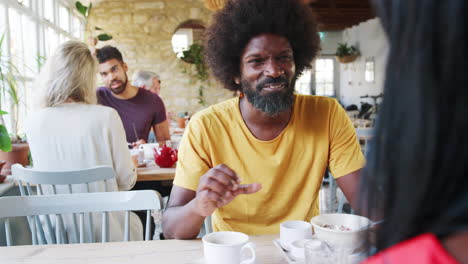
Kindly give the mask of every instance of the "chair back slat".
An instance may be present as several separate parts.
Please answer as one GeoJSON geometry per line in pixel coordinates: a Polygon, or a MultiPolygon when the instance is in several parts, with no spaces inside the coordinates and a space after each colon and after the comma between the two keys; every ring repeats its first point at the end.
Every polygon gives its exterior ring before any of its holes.
{"type": "Polygon", "coordinates": [[[25,190],[24,188],[23,181],[19,180],[18,181],[18,185],[20,192],[21,196],[26,196],[25,190]]]}
{"type": "Polygon", "coordinates": [[[39,218],[39,216],[33,216],[31,217],[35,218],[35,222],[38,238],[38,244],[46,244],[46,241],[44,231],[42,227],[41,222],[39,218]]]}
{"type": "Polygon", "coordinates": [[[108,224],[107,226],[108,221],[107,220],[108,212],[102,212],[102,220],[101,227],[102,233],[101,242],[103,243],[109,241],[107,240],[108,234],[108,224]]]}
{"type": "Polygon", "coordinates": [[[61,227],[61,225],[59,223],[60,219],[59,221],[59,217],[57,214],[55,217],[55,222],[56,226],[55,231],[56,240],[57,244],[62,244],[61,227]]]}
{"type": "Polygon", "coordinates": [[[31,186],[29,182],[26,182],[26,185],[27,195],[29,195],[29,196],[33,194],[31,186]]]}
{"type": "Polygon", "coordinates": [[[84,213],[80,213],[79,216],[79,232],[80,236],[79,241],[80,244],[84,243],[84,213]]]}
{"type": "Polygon", "coordinates": [[[129,211],[125,211],[125,215],[124,232],[124,241],[129,241],[129,226],[130,216],[129,211]]]}
{"type": "Polygon", "coordinates": [[[104,191],[107,192],[108,192],[108,189],[107,180],[104,180],[104,191]]]}
{"type": "Polygon", "coordinates": [[[150,232],[151,222],[150,224],[151,216],[151,210],[147,210],[146,215],[145,233],[145,241],[148,241],[150,238],[150,232]]]}
{"type": "Polygon", "coordinates": [[[92,214],[90,213],[85,214],[87,215],[89,225],[87,225],[87,231],[90,244],[95,242],[94,240],[93,231],[94,226],[92,216],[92,214]]]}
{"type": "MultiPolygon", "coordinates": [[[[44,233],[46,233],[45,234],[49,240],[50,241],[54,244],[56,244],[57,243],[54,235],[51,235],[54,233],[50,218],[50,215],[44,215],[45,229],[46,229],[44,233]]],[[[47,239],[46,240],[47,242],[47,239]]]]}
{"type": "Polygon", "coordinates": [[[7,246],[11,246],[12,244],[12,239],[10,226],[10,222],[8,218],[6,219],[5,220],[4,225],[5,227],[6,241],[7,246]]]}
{"type": "Polygon", "coordinates": [[[31,227],[32,243],[33,245],[37,245],[37,240],[36,223],[34,215],[33,217],[30,217],[31,222],[30,227],[31,227]]]}

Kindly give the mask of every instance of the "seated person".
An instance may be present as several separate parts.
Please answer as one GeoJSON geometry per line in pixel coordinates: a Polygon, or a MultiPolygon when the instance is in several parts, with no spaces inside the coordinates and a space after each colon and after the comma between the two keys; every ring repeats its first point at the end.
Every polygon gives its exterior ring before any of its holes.
{"type": "Polygon", "coordinates": [[[127,66],[124,62],[121,53],[116,47],[106,46],[97,50],[97,56],[99,63],[99,73],[106,87],[99,87],[97,91],[98,102],[103,105],[114,108],[119,114],[123,122],[126,134],[127,142],[131,143],[135,146],[147,142],[149,133],[152,128],[155,133],[157,140],[162,146],[166,140],[170,140],[169,127],[166,117],[166,112],[164,104],[160,97],[147,90],[131,85],[127,76],[127,66]]]}
{"type": "Polygon", "coordinates": [[[159,96],[160,94],[160,85],[161,83],[159,75],[153,72],[149,71],[144,71],[140,70],[135,72],[132,77],[132,84],[133,86],[145,89],[159,96]]]}
{"type": "MultiPolygon", "coordinates": [[[[119,191],[130,190],[136,183],[136,172],[128,150],[122,123],[116,111],[108,107],[96,105],[95,82],[95,77],[97,73],[97,62],[86,45],[80,42],[70,41],[59,46],[57,52],[49,58],[38,80],[38,87],[41,109],[30,114],[25,124],[25,130],[34,163],[34,169],[48,171],[75,170],[88,168],[99,165],[109,165],[115,170],[116,179],[107,181],[107,191],[119,191]]],[[[124,230],[124,213],[109,213],[110,241],[122,241],[124,230]]],[[[143,236],[142,222],[132,213],[130,239],[135,240],[142,240],[143,236]]],[[[90,192],[103,192],[105,188],[105,182],[90,183],[90,192]]],[[[94,241],[101,241],[100,224],[94,224],[95,232],[94,241]]],[[[68,235],[69,243],[77,243],[78,240],[71,231],[68,235]]],[[[75,192],[85,192],[85,186],[73,186],[75,192]]],[[[93,222],[100,223],[101,214],[95,214],[93,222]]],[[[64,190],[59,189],[58,192],[68,193],[68,187],[64,190]]],[[[71,218],[66,222],[66,226],[71,226],[71,218]]],[[[44,189],[45,193],[49,193],[48,189],[44,189]]]]}
{"type": "Polygon", "coordinates": [[[383,226],[378,229],[376,243],[378,254],[367,260],[365,264],[445,263],[468,263],[468,140],[466,134],[468,130],[468,93],[466,88],[468,81],[467,44],[467,21],[468,5],[466,0],[441,1],[433,0],[403,1],[378,0],[377,4],[379,16],[386,31],[390,45],[385,82],[385,100],[379,116],[378,135],[375,139],[375,148],[371,152],[369,168],[362,176],[363,197],[372,218],[383,217],[383,226]]]}
{"type": "MultiPolygon", "coordinates": [[[[153,72],[149,71],[145,71],[139,70],[134,73],[132,77],[132,84],[133,86],[145,89],[159,96],[160,96],[160,92],[161,86],[160,88],[161,81],[159,75],[153,72]]],[[[153,143],[156,141],[155,134],[153,130],[151,130],[148,136],[148,138],[147,142],[149,143],[153,143]]],[[[168,118],[168,115],[165,116],[168,118]]]]}
{"type": "Polygon", "coordinates": [[[206,217],[211,215],[214,231],[227,230],[238,231],[253,235],[279,233],[280,222],[291,220],[309,220],[319,213],[318,194],[325,171],[328,166],[352,206],[358,205],[355,194],[359,180],[360,171],[365,162],[352,124],[343,108],[332,98],[294,94],[294,83],[303,71],[311,68],[311,64],[319,49],[319,40],[316,23],[310,10],[295,0],[228,0],[224,9],[215,14],[213,22],[207,32],[206,60],[214,75],[230,91],[239,92],[239,96],[208,108],[194,115],[191,119],[180,144],[179,161],[172,191],[163,219],[163,229],[166,238],[190,239],[196,237],[206,217]]]}

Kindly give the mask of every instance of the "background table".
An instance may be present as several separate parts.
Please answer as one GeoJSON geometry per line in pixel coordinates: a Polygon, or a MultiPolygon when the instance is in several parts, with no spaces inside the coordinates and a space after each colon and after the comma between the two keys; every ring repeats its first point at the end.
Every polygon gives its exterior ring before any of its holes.
{"type": "MultiPolygon", "coordinates": [[[[109,263],[133,263],[144,264],[167,263],[180,264],[184,263],[191,264],[203,264],[203,245],[201,240],[161,240],[159,241],[119,242],[109,243],[75,244],[61,245],[21,246],[6,247],[0,248],[0,263],[8,263],[12,264],[21,263],[53,264],[66,263],[66,264],[97,263],[104,264],[109,263]]],[[[256,246],[257,264],[287,264],[286,260],[282,259],[281,254],[273,244],[273,240],[280,235],[264,235],[260,236],[251,236],[251,240],[256,246]]]]}
{"type": "Polygon", "coordinates": [[[174,179],[176,170],[175,166],[172,168],[161,168],[153,162],[150,162],[146,167],[138,168],[137,169],[137,181],[141,182],[142,181],[153,181],[172,180],[174,179]]]}

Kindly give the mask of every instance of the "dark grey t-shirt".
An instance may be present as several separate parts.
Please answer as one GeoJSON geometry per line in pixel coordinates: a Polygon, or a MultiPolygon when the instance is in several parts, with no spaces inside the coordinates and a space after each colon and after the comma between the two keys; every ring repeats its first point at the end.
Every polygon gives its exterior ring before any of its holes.
{"type": "Polygon", "coordinates": [[[166,120],[166,110],[163,102],[159,96],[139,87],[137,95],[130,99],[126,100],[119,99],[113,96],[111,91],[105,87],[99,87],[97,90],[98,103],[102,105],[114,108],[118,113],[123,123],[126,134],[127,142],[134,142],[140,139],[148,140],[148,135],[152,126],[160,123],[166,120]],[[138,136],[135,135],[135,129],[137,134],[138,136]]]}

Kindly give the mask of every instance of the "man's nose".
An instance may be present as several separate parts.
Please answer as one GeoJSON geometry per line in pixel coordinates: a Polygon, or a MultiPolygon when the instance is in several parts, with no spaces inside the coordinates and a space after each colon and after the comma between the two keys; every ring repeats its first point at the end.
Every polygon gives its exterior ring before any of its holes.
{"type": "Polygon", "coordinates": [[[114,73],[109,73],[107,76],[108,80],[111,82],[115,80],[115,77],[114,79],[115,75],[114,73]]]}
{"type": "Polygon", "coordinates": [[[284,72],[284,71],[278,63],[274,59],[270,59],[266,61],[265,68],[265,75],[274,78],[276,78],[285,73],[284,72]]]}

